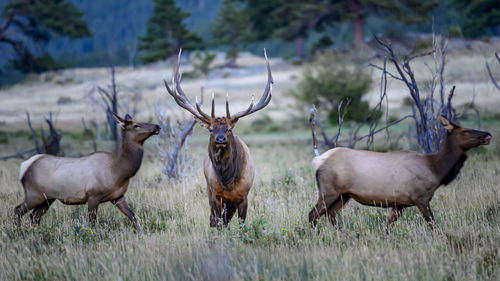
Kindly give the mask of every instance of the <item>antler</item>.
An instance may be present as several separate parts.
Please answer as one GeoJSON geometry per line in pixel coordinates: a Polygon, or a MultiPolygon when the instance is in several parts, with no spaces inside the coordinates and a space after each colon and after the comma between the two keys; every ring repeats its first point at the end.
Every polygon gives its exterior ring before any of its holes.
{"type": "Polygon", "coordinates": [[[196,97],[196,101],[195,106],[193,106],[183,91],[180,85],[181,75],[179,74],[181,53],[182,53],[182,49],[179,50],[177,65],[174,68],[173,86],[174,90],[169,87],[167,82],[164,79],[164,83],[168,93],[173,97],[177,104],[188,111],[201,121],[205,123],[210,124],[212,119],[215,118],[214,113],[214,97],[212,94],[212,112],[211,117],[207,114],[203,112],[196,97]]]}
{"type": "Polygon", "coordinates": [[[268,79],[266,87],[258,103],[254,107],[254,97],[252,96],[251,104],[247,109],[237,113],[231,117],[230,115],[228,98],[226,95],[226,117],[231,118],[236,121],[240,118],[251,114],[262,109],[263,108],[268,105],[272,97],[272,85],[274,82],[272,75],[270,65],[267,56],[266,49],[264,49],[264,56],[265,56],[268,73],[268,79]]]}

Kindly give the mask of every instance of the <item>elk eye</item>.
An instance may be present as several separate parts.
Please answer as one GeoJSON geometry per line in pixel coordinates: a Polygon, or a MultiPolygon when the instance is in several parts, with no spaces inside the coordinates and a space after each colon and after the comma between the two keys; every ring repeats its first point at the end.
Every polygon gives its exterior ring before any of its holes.
{"type": "Polygon", "coordinates": [[[232,128],[229,128],[228,131],[231,132],[232,132],[232,128]]]}
{"type": "Polygon", "coordinates": [[[134,128],[139,128],[141,126],[136,124],[135,123],[134,128]]]}
{"type": "Polygon", "coordinates": [[[209,128],[209,132],[212,133],[213,131],[213,129],[209,128]]]}

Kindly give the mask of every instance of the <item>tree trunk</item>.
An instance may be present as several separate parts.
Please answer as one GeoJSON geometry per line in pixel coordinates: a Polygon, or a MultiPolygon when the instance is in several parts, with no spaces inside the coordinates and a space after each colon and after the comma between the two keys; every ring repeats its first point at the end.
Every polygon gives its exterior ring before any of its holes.
{"type": "Polygon", "coordinates": [[[304,38],[301,36],[294,38],[295,46],[295,53],[297,58],[302,59],[304,58],[304,49],[303,44],[304,38]]]}
{"type": "Polygon", "coordinates": [[[364,45],[364,40],[363,27],[364,19],[362,13],[362,7],[358,0],[352,0],[350,1],[349,2],[349,8],[351,12],[353,18],[352,21],[354,36],[354,45],[356,49],[361,49],[364,45]]]}

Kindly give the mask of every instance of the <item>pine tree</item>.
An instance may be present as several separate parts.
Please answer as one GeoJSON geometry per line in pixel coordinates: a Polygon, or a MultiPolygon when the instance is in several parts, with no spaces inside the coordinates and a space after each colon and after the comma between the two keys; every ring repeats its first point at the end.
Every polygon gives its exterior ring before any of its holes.
{"type": "Polygon", "coordinates": [[[236,66],[236,60],[238,56],[238,49],[242,46],[251,38],[251,33],[248,14],[244,13],[242,8],[238,7],[238,4],[231,0],[224,0],[212,28],[212,34],[214,38],[214,44],[230,45],[226,53],[226,57],[229,66],[236,66]]]}
{"type": "Polygon", "coordinates": [[[190,14],[181,10],[180,8],[176,7],[174,0],[154,0],[154,15],[148,20],[147,27],[147,32],[145,36],[139,36],[139,42],[140,58],[145,62],[152,62],[166,59],[177,53],[180,48],[184,50],[193,50],[201,47],[201,38],[196,34],[188,30],[186,26],[183,22],[190,14]]]}
{"type": "Polygon", "coordinates": [[[282,2],[271,14],[272,22],[274,25],[274,29],[272,35],[287,41],[294,41],[296,56],[302,59],[305,55],[303,46],[303,42],[307,37],[312,30],[318,30],[322,28],[324,24],[338,18],[338,16],[342,7],[338,3],[322,1],[286,0],[282,0],[282,2]]]}
{"type": "Polygon", "coordinates": [[[16,55],[14,62],[14,66],[23,72],[39,72],[62,67],[47,53],[41,53],[35,49],[42,49],[52,39],[56,36],[65,36],[73,38],[78,38],[92,35],[91,34],[81,11],[73,4],[64,2],[64,0],[14,0],[5,6],[3,13],[5,18],[4,22],[0,28],[0,44],[7,44],[11,46],[16,55]]]}
{"type": "Polygon", "coordinates": [[[327,26],[337,22],[346,21],[352,21],[354,37],[354,45],[358,48],[364,44],[364,27],[365,19],[371,15],[381,16],[388,20],[401,22],[405,24],[419,23],[428,19],[428,14],[439,4],[439,0],[409,0],[405,1],[383,0],[265,0],[239,0],[246,4],[245,12],[249,14],[253,28],[257,33],[256,40],[263,40],[278,37],[287,41],[296,41],[296,54],[299,56],[303,55],[302,42],[312,30],[322,30],[327,26]]]}
{"type": "MultiPolygon", "coordinates": [[[[354,44],[357,49],[364,45],[364,23],[366,18],[370,15],[376,15],[383,16],[386,20],[398,21],[404,24],[413,24],[423,22],[428,19],[428,13],[438,6],[439,2],[438,0],[409,0],[405,1],[383,0],[343,0],[342,3],[346,12],[343,17],[351,19],[353,28],[354,38],[354,44]]],[[[339,1],[331,1],[335,3],[339,1]]]]}
{"type": "Polygon", "coordinates": [[[500,1],[496,0],[453,0],[450,5],[457,10],[461,16],[460,21],[462,32],[466,37],[475,38],[484,35],[500,35],[500,1]]]}

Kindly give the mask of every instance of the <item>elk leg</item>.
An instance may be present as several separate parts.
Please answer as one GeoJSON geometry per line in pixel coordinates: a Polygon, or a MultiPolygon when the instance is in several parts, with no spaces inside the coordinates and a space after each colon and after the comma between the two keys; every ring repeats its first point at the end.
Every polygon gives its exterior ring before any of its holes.
{"type": "Polygon", "coordinates": [[[336,224],[336,216],[339,211],[344,207],[351,198],[348,194],[342,194],[327,210],[329,219],[332,225],[335,226],[336,224]]]}
{"type": "Polygon", "coordinates": [[[128,205],[124,196],[123,196],[116,200],[112,200],[112,204],[113,204],[124,214],[129,218],[133,225],[136,231],[140,233],[141,231],[134,213],[130,207],[128,205]]]}
{"type": "Polygon", "coordinates": [[[396,208],[392,208],[391,212],[389,215],[387,220],[385,232],[387,236],[389,234],[390,226],[393,223],[397,221],[402,214],[404,210],[404,207],[394,207],[396,208]]]}
{"type": "Polygon", "coordinates": [[[224,226],[226,226],[227,227],[233,216],[236,211],[236,207],[233,203],[227,202],[228,203],[224,203],[224,207],[223,222],[224,226]]]}
{"type": "Polygon", "coordinates": [[[21,225],[21,218],[29,211],[42,203],[45,199],[42,197],[35,197],[37,199],[28,199],[33,197],[30,197],[26,196],[25,201],[17,206],[15,209],[16,221],[16,225],[19,226],[21,225]]]}
{"type": "Polygon", "coordinates": [[[317,203],[313,209],[309,212],[309,221],[312,226],[315,227],[318,219],[327,212],[327,206],[329,206],[333,204],[339,197],[339,195],[337,194],[321,195],[321,193],[317,203]]]}
{"type": "Polygon", "coordinates": [[[248,206],[248,202],[246,198],[238,205],[238,213],[239,223],[243,225],[246,219],[247,212],[248,206]]]}
{"type": "Polygon", "coordinates": [[[30,217],[31,217],[31,222],[34,224],[39,225],[40,223],[41,217],[47,212],[51,205],[55,200],[56,199],[47,199],[42,203],[36,206],[33,210],[30,217]]]}
{"type": "Polygon", "coordinates": [[[221,216],[221,205],[220,207],[217,201],[215,200],[210,199],[211,214],[210,215],[210,227],[218,227],[216,228],[220,229],[219,223],[219,219],[221,216]]]}
{"type": "Polygon", "coordinates": [[[432,212],[430,206],[430,205],[428,202],[424,204],[418,204],[417,206],[426,221],[431,229],[434,229],[436,224],[433,213],[432,212]]]}
{"type": "Polygon", "coordinates": [[[97,213],[100,200],[99,200],[95,198],[89,198],[87,202],[88,208],[89,224],[90,222],[91,227],[95,227],[97,213]]]}

